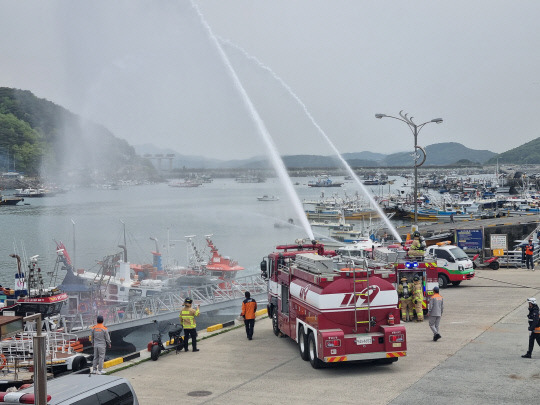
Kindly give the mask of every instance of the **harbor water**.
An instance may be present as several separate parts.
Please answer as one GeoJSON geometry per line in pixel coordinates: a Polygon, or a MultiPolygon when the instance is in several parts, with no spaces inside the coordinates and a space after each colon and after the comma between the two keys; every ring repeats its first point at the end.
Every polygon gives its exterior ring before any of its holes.
{"type": "MultiPolygon", "coordinates": [[[[64,243],[77,268],[98,270],[97,262],[109,254],[121,251],[118,245],[124,245],[124,229],[129,263],[152,263],[151,252],[156,250],[156,242],[149,237],[156,238],[164,263],[187,264],[187,245],[185,236],[194,235],[200,246],[204,247],[204,236],[210,234],[221,254],[232,258],[247,269],[239,275],[258,273],[260,260],[278,245],[307,237],[301,226],[278,226],[293,218],[296,225],[300,223],[293,208],[277,178],[271,178],[262,183],[239,183],[232,179],[216,179],[199,187],[187,188],[170,187],[166,184],[129,186],[118,189],[77,188],[64,193],[42,198],[29,198],[15,206],[0,206],[0,220],[2,236],[0,247],[0,283],[6,286],[13,286],[16,261],[8,255],[16,253],[23,258],[39,255],[38,262],[46,280],[53,268],[56,258],[56,240],[64,243]],[[258,201],[257,196],[270,195],[279,197],[279,201],[258,201]]],[[[310,188],[306,183],[313,178],[292,178],[300,200],[320,198],[322,193],[328,198],[333,194],[354,196],[359,190],[353,182],[346,182],[341,188],[310,188]]],[[[4,195],[10,195],[11,190],[4,190],[4,195]]]]}

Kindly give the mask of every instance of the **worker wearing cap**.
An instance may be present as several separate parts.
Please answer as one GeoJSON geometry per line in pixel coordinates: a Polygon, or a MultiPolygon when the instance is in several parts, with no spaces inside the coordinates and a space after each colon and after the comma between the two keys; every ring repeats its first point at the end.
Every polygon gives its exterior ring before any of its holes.
{"type": "Polygon", "coordinates": [[[527,245],[525,247],[525,260],[527,269],[531,269],[534,270],[533,253],[534,255],[534,246],[532,240],[532,238],[530,238],[527,245]]]}
{"type": "Polygon", "coordinates": [[[94,348],[93,367],[92,373],[97,374],[101,374],[102,372],[104,360],[105,359],[106,347],[111,348],[111,342],[109,334],[107,328],[103,324],[104,321],[103,316],[99,315],[97,317],[97,324],[91,327],[91,340],[94,348]]]}
{"type": "Polygon", "coordinates": [[[413,241],[409,248],[408,255],[411,257],[419,257],[424,256],[424,248],[423,244],[421,240],[421,236],[419,232],[416,230],[413,234],[413,241]]]}
{"type": "Polygon", "coordinates": [[[401,317],[404,322],[412,321],[413,317],[413,306],[412,301],[413,287],[412,283],[409,283],[407,277],[402,277],[401,282],[398,286],[397,291],[400,302],[401,312],[401,317]]]}
{"type": "Polygon", "coordinates": [[[428,305],[428,309],[429,325],[433,333],[433,341],[436,341],[442,337],[439,333],[439,328],[440,320],[442,316],[443,312],[443,299],[441,295],[439,295],[439,287],[435,286],[433,289],[434,294],[431,297],[428,305]]]}
{"type": "Polygon", "coordinates": [[[254,329],[255,319],[256,315],[255,315],[257,308],[257,302],[250,296],[250,292],[246,291],[245,294],[245,299],[242,303],[241,315],[244,319],[245,327],[248,340],[252,340],[254,329]]]}
{"type": "Polygon", "coordinates": [[[197,309],[192,308],[193,301],[188,297],[184,302],[184,306],[179,316],[184,330],[184,350],[188,352],[188,343],[190,336],[192,340],[192,351],[195,352],[200,351],[197,348],[196,339],[197,335],[196,328],[196,324],[195,317],[200,315],[200,305],[197,306],[197,309]]]}
{"type": "Polygon", "coordinates": [[[413,278],[413,291],[412,300],[416,313],[417,318],[417,322],[420,322],[424,320],[423,307],[424,297],[423,290],[422,281],[419,276],[415,275],[413,278]]]}
{"type": "Polygon", "coordinates": [[[529,308],[528,320],[529,324],[528,331],[529,329],[529,345],[527,353],[521,357],[525,358],[531,358],[535,340],[539,346],[540,344],[540,324],[539,309],[536,298],[532,297],[527,299],[528,304],[529,308]]]}

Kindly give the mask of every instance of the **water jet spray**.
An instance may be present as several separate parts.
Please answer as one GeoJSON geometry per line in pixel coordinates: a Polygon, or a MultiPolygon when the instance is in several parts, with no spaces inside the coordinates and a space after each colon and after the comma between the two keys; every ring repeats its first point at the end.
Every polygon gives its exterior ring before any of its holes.
{"type": "Polygon", "coordinates": [[[190,3],[197,13],[211,40],[214,44],[232,79],[241,97],[251,114],[253,120],[269,151],[272,164],[279,178],[284,186],[305,231],[310,239],[314,239],[314,235],[300,200],[294,189],[293,185],[286,168],[270,135],[263,121],[257,111],[230,62],[228,57],[224,51],[209,25],[204,18],[199,9],[193,1],[190,3]]]}
{"type": "Polygon", "coordinates": [[[306,106],[287,84],[268,67],[266,66],[255,57],[250,55],[240,47],[227,40],[219,38],[221,42],[237,49],[245,55],[247,59],[255,62],[263,69],[269,72],[289,93],[299,104],[303,109],[307,116],[318,131],[324,138],[335,153],[353,179],[355,180],[364,194],[369,200],[371,205],[377,212],[379,216],[386,224],[396,239],[401,243],[402,239],[396,229],[392,224],[390,220],[386,215],[383,210],[355,173],[329,138],[324,131],[318,124],[308,110],[306,106]]]}

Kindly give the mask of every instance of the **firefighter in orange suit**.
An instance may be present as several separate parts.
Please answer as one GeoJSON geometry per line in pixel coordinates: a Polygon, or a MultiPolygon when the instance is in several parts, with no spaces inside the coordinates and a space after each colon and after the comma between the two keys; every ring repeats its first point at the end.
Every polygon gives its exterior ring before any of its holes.
{"type": "Polygon", "coordinates": [[[192,352],[198,352],[197,345],[196,337],[197,337],[195,316],[199,316],[200,312],[200,306],[197,306],[197,309],[192,308],[193,300],[187,297],[184,302],[184,306],[180,314],[180,318],[184,331],[184,349],[187,353],[188,349],[188,343],[190,336],[192,340],[192,352]]]}
{"type": "Polygon", "coordinates": [[[418,322],[423,321],[424,317],[423,310],[423,301],[424,301],[422,281],[418,276],[414,276],[413,281],[413,296],[412,300],[414,305],[418,322]]]}
{"type": "Polygon", "coordinates": [[[413,287],[412,283],[408,283],[408,279],[406,277],[402,277],[401,282],[398,287],[397,290],[400,302],[401,310],[401,317],[404,322],[412,321],[413,317],[413,306],[412,301],[413,287]]]}
{"type": "Polygon", "coordinates": [[[254,329],[255,319],[256,315],[255,314],[257,310],[257,304],[255,300],[250,297],[250,292],[246,291],[245,294],[245,299],[242,304],[241,316],[244,318],[244,322],[247,336],[248,340],[252,340],[254,329]]]}

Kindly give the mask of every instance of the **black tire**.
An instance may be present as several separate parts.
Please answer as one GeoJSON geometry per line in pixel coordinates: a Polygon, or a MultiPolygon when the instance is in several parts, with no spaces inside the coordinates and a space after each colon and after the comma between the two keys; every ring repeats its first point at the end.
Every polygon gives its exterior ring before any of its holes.
{"type": "Polygon", "coordinates": [[[438,283],[440,288],[446,288],[448,285],[449,280],[447,276],[445,274],[441,273],[439,273],[438,276],[438,283]]]}
{"type": "Polygon", "coordinates": [[[176,348],[176,354],[177,354],[182,351],[182,350],[184,347],[184,339],[182,336],[178,336],[180,337],[177,337],[175,342],[176,348]]]}
{"type": "Polygon", "coordinates": [[[498,270],[500,267],[500,263],[498,261],[494,261],[490,263],[489,266],[492,270],[498,270]]]}
{"type": "Polygon", "coordinates": [[[458,280],[460,281],[454,281],[451,283],[455,286],[459,286],[461,284],[462,280],[458,280]]]}
{"type": "Polygon", "coordinates": [[[155,344],[157,345],[153,345],[151,349],[151,358],[153,361],[157,361],[159,358],[161,350],[159,346],[159,345],[155,344]]]}
{"type": "Polygon", "coordinates": [[[313,333],[309,333],[308,338],[308,348],[309,360],[313,368],[318,369],[322,368],[324,366],[324,362],[321,361],[317,356],[317,349],[314,336],[313,333]]]}
{"type": "Polygon", "coordinates": [[[378,365],[388,365],[393,363],[397,361],[398,359],[398,357],[392,357],[394,358],[389,358],[379,359],[375,360],[375,364],[378,365]]]}
{"type": "Polygon", "coordinates": [[[277,312],[277,308],[274,308],[272,312],[272,322],[273,332],[275,335],[276,336],[280,336],[280,330],[278,324],[277,312]]]}
{"type": "Polygon", "coordinates": [[[74,372],[79,371],[85,368],[87,368],[87,361],[85,357],[83,356],[77,356],[73,359],[72,364],[72,371],[74,372]]]}
{"type": "Polygon", "coordinates": [[[298,334],[298,344],[300,353],[300,357],[305,361],[309,360],[308,343],[307,339],[307,335],[305,334],[304,327],[300,326],[298,334]]]}

